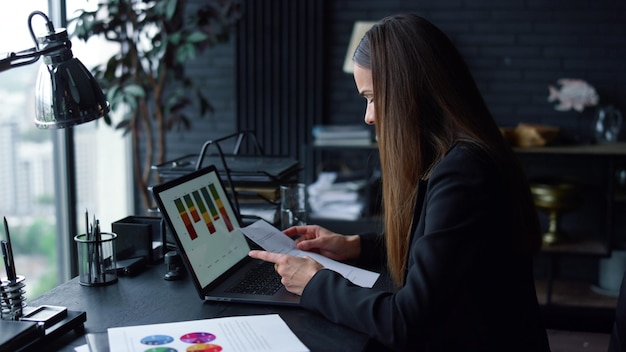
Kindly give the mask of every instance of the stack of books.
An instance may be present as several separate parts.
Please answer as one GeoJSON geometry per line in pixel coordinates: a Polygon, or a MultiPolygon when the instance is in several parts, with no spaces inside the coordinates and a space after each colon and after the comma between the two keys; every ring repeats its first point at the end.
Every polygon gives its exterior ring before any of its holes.
{"type": "Polygon", "coordinates": [[[314,145],[319,146],[368,146],[374,144],[374,134],[373,127],[363,124],[357,124],[353,125],[314,125],[312,131],[314,145]]]}

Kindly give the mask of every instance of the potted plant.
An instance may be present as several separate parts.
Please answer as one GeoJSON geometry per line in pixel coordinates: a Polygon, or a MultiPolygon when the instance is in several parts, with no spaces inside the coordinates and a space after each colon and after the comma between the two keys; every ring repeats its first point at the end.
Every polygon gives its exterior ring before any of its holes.
{"type": "Polygon", "coordinates": [[[204,0],[191,10],[187,0],[106,0],[99,3],[95,11],[82,10],[69,22],[73,27],[73,35],[85,41],[94,36],[103,36],[106,40],[119,43],[120,51],[109,58],[105,64],[94,68],[92,72],[105,91],[112,111],[120,112],[121,121],[115,123],[109,118],[104,118],[107,124],[117,129],[122,129],[132,137],[133,173],[145,209],[154,207],[147,187],[152,178],[151,165],[164,163],[167,149],[165,134],[174,129],[189,128],[192,122],[188,115],[189,109],[194,109],[194,116],[205,116],[213,110],[209,100],[204,92],[197,87],[185,72],[185,64],[205,49],[226,41],[238,18],[238,4],[236,0],[204,0]]]}

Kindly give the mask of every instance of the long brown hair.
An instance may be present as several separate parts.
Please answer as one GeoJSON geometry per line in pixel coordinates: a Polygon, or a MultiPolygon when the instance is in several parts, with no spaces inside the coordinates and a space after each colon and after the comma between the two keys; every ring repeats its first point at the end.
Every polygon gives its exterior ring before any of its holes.
{"type": "Polygon", "coordinates": [[[392,277],[398,285],[402,285],[404,280],[414,211],[419,181],[428,178],[430,171],[456,141],[463,140],[474,144],[486,150],[503,170],[514,205],[518,205],[516,212],[518,230],[515,234],[515,244],[524,252],[536,251],[540,244],[540,234],[538,222],[524,173],[511,148],[504,140],[483,99],[468,68],[457,49],[445,34],[430,22],[414,14],[403,14],[384,18],[368,31],[355,51],[354,63],[372,71],[376,124],[382,172],[384,217],[388,266],[392,277]]]}

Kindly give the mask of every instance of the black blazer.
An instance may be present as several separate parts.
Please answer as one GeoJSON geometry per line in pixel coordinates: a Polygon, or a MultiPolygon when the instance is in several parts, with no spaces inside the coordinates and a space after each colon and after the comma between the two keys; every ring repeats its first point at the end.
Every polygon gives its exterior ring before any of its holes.
{"type": "MultiPolygon", "coordinates": [[[[377,342],[395,351],[550,351],[545,329],[541,319],[535,290],[531,257],[518,254],[513,245],[512,229],[516,227],[510,199],[505,194],[503,179],[495,164],[483,151],[464,143],[457,143],[434,169],[429,179],[420,186],[414,221],[414,228],[408,256],[405,285],[394,291],[358,287],[331,270],[320,270],[304,289],[301,302],[304,307],[318,312],[330,320],[366,333],[377,342]]],[[[382,258],[380,236],[361,235],[362,248],[361,259],[382,258]]]]}

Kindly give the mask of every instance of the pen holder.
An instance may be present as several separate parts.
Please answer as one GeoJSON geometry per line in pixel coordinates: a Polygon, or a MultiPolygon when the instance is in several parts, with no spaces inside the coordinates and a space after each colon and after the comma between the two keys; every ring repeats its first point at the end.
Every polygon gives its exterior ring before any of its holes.
{"type": "Polygon", "coordinates": [[[79,272],[79,284],[86,286],[101,286],[111,284],[117,282],[117,276],[115,242],[118,234],[104,232],[100,234],[100,239],[88,239],[87,235],[81,234],[73,237],[77,245],[79,272]]]}
{"type": "Polygon", "coordinates": [[[25,291],[23,289],[25,285],[24,282],[24,276],[17,276],[16,280],[8,280],[7,278],[3,278],[0,284],[0,318],[3,320],[18,320],[22,315],[23,309],[26,305],[24,295],[25,291]]]}

